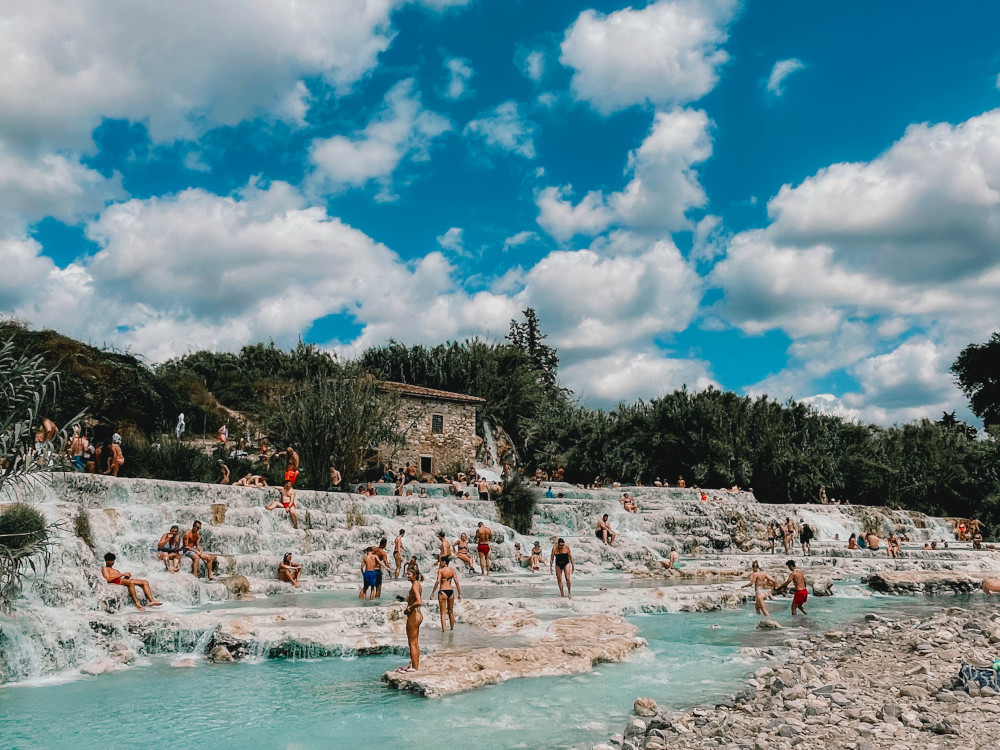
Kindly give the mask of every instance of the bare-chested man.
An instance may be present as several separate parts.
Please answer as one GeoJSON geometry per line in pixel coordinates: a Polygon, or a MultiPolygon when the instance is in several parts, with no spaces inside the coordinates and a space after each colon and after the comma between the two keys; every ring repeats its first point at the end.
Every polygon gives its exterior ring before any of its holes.
{"type": "Polygon", "coordinates": [[[147,604],[151,606],[159,606],[163,603],[156,600],[151,591],[148,581],[133,578],[130,572],[121,572],[114,568],[116,556],[110,552],[104,555],[105,564],[101,572],[108,583],[127,587],[136,608],[141,611],[145,609],[140,603],[136,593],[136,586],[142,588],[147,600],[147,604]]]}
{"type": "Polygon", "coordinates": [[[398,534],[394,541],[394,551],[393,556],[395,563],[395,570],[393,574],[393,579],[398,579],[403,568],[405,551],[403,543],[403,538],[405,534],[405,529],[400,529],[398,534]]]}
{"type": "Polygon", "coordinates": [[[484,523],[480,521],[477,526],[476,537],[478,557],[483,576],[488,576],[490,569],[490,547],[489,543],[492,538],[492,531],[484,523]]]}
{"type": "Polygon", "coordinates": [[[488,483],[485,478],[480,478],[477,484],[477,488],[480,501],[487,501],[490,499],[489,492],[489,488],[488,483]]]}
{"type": "Polygon", "coordinates": [[[288,445],[285,450],[286,464],[284,475],[285,483],[290,482],[293,486],[299,474],[300,464],[299,456],[292,446],[288,445]]]}
{"type": "Polygon", "coordinates": [[[380,598],[383,579],[383,569],[387,572],[391,572],[388,555],[386,548],[388,540],[384,537],[380,539],[379,545],[371,550],[376,557],[378,564],[376,571],[375,592],[374,594],[375,598],[380,598]]]}
{"type": "Polygon", "coordinates": [[[803,615],[807,615],[804,606],[808,598],[808,590],[804,574],[801,570],[797,568],[793,560],[789,560],[786,564],[790,572],[788,579],[778,589],[785,590],[790,584],[794,586],[794,594],[791,606],[791,613],[793,617],[796,613],[797,609],[801,611],[803,615]]]}
{"type": "Polygon", "coordinates": [[[755,592],[755,612],[766,617],[770,616],[766,606],[766,599],[770,598],[767,588],[774,588],[777,584],[772,578],[759,569],[758,561],[753,561],[752,566],[752,570],[749,581],[744,587],[753,587],[755,592]]]}
{"type": "Polygon", "coordinates": [[[286,479],[283,487],[280,491],[280,496],[278,501],[265,506],[265,510],[269,511],[280,508],[284,509],[289,515],[295,529],[299,529],[295,507],[296,493],[292,486],[292,481],[286,479]]]}
{"type": "Polygon", "coordinates": [[[329,471],[330,481],[332,487],[336,488],[340,486],[342,481],[342,475],[335,467],[331,466],[329,471]]]}
{"type": "Polygon", "coordinates": [[[182,554],[192,560],[192,574],[197,578],[201,560],[206,563],[207,578],[210,582],[213,578],[213,566],[215,565],[216,555],[204,552],[201,547],[200,540],[200,532],[202,525],[200,521],[195,521],[191,529],[184,534],[182,554]]]}
{"type": "Polygon", "coordinates": [[[440,531],[438,535],[440,540],[440,546],[438,558],[439,560],[445,557],[451,558],[452,554],[452,545],[447,539],[444,531],[440,531]]]}
{"type": "Polygon", "coordinates": [[[372,547],[366,547],[361,562],[361,569],[363,577],[363,583],[359,598],[363,600],[367,597],[369,600],[373,599],[377,580],[376,572],[379,566],[378,559],[375,554],[372,547]]]}
{"type": "Polygon", "coordinates": [[[73,464],[74,469],[79,472],[83,472],[86,465],[85,453],[89,447],[89,442],[86,437],[81,435],[80,427],[77,425],[73,427],[73,435],[67,447],[68,454],[73,464]]]}
{"type": "Polygon", "coordinates": [[[866,539],[867,543],[869,549],[873,551],[878,551],[880,547],[880,537],[875,533],[873,532],[868,534],[866,539]]]}
{"type": "Polygon", "coordinates": [[[609,546],[613,546],[616,535],[612,530],[609,523],[609,514],[604,514],[597,524],[595,531],[596,538],[602,541],[609,546]]]}

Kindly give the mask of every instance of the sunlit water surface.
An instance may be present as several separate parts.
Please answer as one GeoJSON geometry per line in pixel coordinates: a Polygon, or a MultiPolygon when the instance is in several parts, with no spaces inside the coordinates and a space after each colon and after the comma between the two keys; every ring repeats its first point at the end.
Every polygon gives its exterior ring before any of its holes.
{"type": "MultiPolygon", "coordinates": [[[[149,666],[66,683],[0,688],[0,747],[17,749],[164,746],[226,748],[352,748],[371,746],[426,748],[456,744],[467,750],[494,748],[588,748],[621,731],[636,697],[651,696],[662,706],[680,708],[720,699],[735,689],[760,662],[742,649],[779,644],[788,637],[820,633],[874,611],[889,615],[927,615],[946,606],[982,607],[986,604],[964,597],[910,599],[860,596],[811,599],[808,618],[789,619],[787,599],[775,602],[773,612],[787,628],[778,632],[757,631],[752,606],[735,611],[646,615],[632,618],[650,644],[625,663],[599,665],[593,672],[576,676],[517,680],[439,700],[429,700],[386,688],[379,680],[382,673],[403,663],[399,656],[301,661],[276,660],[230,665],[199,664],[195,669],[171,667],[169,658],[154,658],[149,666]]],[[[421,634],[424,644],[445,638],[429,617],[421,634]]],[[[341,596],[326,599],[336,607],[341,596]]]]}

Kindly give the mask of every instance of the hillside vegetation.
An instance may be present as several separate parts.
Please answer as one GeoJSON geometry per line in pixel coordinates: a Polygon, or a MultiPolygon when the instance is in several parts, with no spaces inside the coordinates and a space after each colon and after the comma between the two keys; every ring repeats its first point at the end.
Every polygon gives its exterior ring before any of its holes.
{"type": "MultiPolygon", "coordinates": [[[[55,418],[85,410],[97,423],[133,425],[141,440],[169,433],[180,411],[186,414],[189,432],[214,431],[227,420],[233,434],[244,426],[234,423],[234,414],[278,440],[292,437],[286,407],[301,393],[313,393],[323,384],[345,384],[362,376],[470,394],[487,399],[479,415],[510,434],[524,470],[564,468],[569,481],[587,483],[599,476],[649,484],[658,478],[673,484],[683,475],[689,486],[751,488],[763,502],[816,502],[821,485],[829,496],[856,503],[883,504],[943,515],[978,517],[1000,529],[1000,447],[992,435],[982,436],[950,414],[890,428],[847,421],[796,402],[780,403],[767,397],[752,398],[713,389],[695,393],[683,388],[654,399],[603,410],[589,409],[557,384],[558,354],[547,346],[537,318],[529,309],[503,342],[468,341],[428,347],[392,343],[367,350],[355,362],[343,363],[315,346],[302,344],[287,352],[272,344],[253,344],[236,353],[195,352],[153,367],[131,354],[93,348],[50,331],[30,331],[13,322],[0,326],[0,340],[13,337],[19,346],[40,352],[64,374],[55,418]]],[[[369,406],[356,399],[351,431],[372,420],[356,418],[369,406]]],[[[389,436],[391,425],[381,423],[368,425],[382,440],[389,436]]],[[[329,439],[317,441],[329,446],[348,444],[357,453],[359,442],[329,439]]],[[[297,434],[309,434],[308,412],[298,418],[297,434]]],[[[337,432],[337,420],[325,419],[317,430],[337,432]]],[[[201,463],[198,474],[212,473],[213,463],[201,463]]],[[[143,471],[134,460],[124,473],[143,471]]],[[[175,454],[169,463],[173,468],[185,458],[175,454]]],[[[346,403],[332,392],[331,403],[346,403]]]]}

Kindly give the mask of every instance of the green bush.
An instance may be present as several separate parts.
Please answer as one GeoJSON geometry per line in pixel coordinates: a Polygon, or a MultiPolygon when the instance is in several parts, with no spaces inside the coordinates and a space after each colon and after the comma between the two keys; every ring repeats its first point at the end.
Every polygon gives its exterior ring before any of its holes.
{"type": "Polygon", "coordinates": [[[219,480],[220,471],[216,460],[199,448],[172,440],[157,444],[151,444],[141,440],[131,439],[126,436],[123,440],[122,449],[125,460],[120,476],[138,477],[163,480],[202,482],[213,483],[219,480]]]}
{"type": "Polygon", "coordinates": [[[515,474],[511,479],[505,482],[500,492],[492,495],[501,519],[504,524],[513,528],[519,533],[526,534],[531,533],[536,502],[536,497],[528,484],[521,475],[515,474]]]}
{"type": "Polygon", "coordinates": [[[0,546],[12,552],[18,552],[33,546],[43,544],[47,541],[48,537],[47,523],[41,513],[31,506],[23,503],[16,503],[6,509],[0,516],[0,546]]]}
{"type": "Polygon", "coordinates": [[[76,536],[83,540],[92,551],[95,547],[89,519],[89,515],[85,509],[81,508],[76,516],[74,524],[74,529],[76,536]]]}

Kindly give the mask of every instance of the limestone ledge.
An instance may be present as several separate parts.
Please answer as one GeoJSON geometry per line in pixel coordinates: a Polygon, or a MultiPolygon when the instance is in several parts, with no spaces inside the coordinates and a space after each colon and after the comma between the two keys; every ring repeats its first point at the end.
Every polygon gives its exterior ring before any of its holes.
{"type": "Polygon", "coordinates": [[[537,643],[526,647],[469,649],[442,651],[422,658],[419,671],[404,673],[390,670],[381,679],[392,687],[433,699],[517,678],[568,675],[590,671],[596,663],[621,661],[632,651],[647,645],[645,640],[637,636],[638,629],[618,616],[604,614],[567,617],[554,621],[537,643]]]}
{"type": "Polygon", "coordinates": [[[863,580],[872,590],[880,593],[895,594],[970,593],[980,589],[981,581],[959,572],[951,571],[929,571],[911,570],[909,571],[884,571],[867,576],[863,580]]]}

